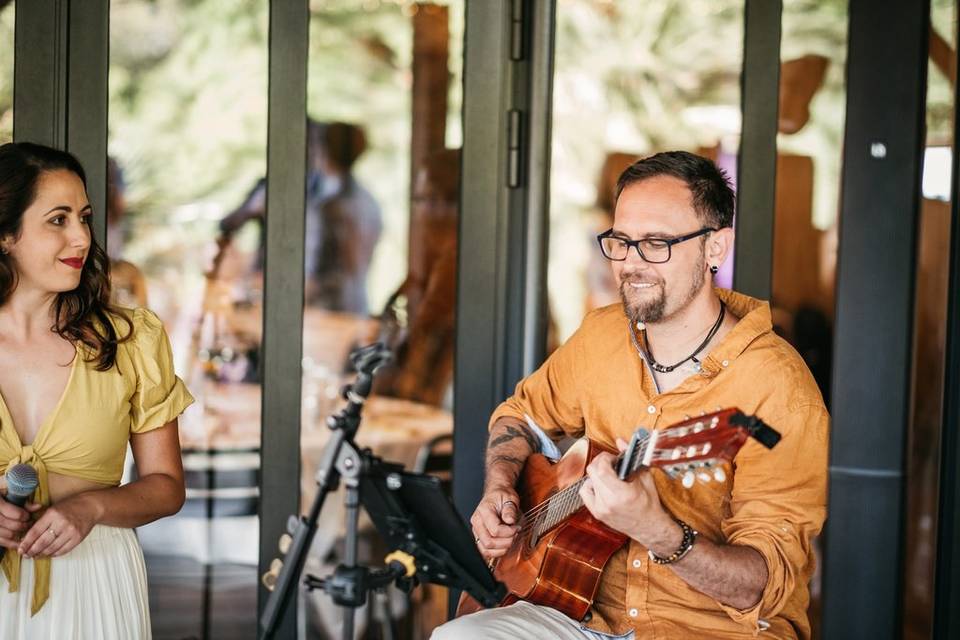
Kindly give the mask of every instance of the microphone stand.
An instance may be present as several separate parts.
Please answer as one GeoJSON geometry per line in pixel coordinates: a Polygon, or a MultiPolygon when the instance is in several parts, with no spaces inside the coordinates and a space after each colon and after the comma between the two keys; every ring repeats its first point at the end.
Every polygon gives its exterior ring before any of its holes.
{"type": "Polygon", "coordinates": [[[344,609],[343,638],[353,640],[355,608],[366,602],[366,590],[383,586],[404,575],[407,570],[399,563],[391,563],[386,569],[372,572],[357,565],[357,537],[360,499],[359,478],[364,466],[363,456],[353,441],[360,423],[363,405],[371,390],[374,373],[391,359],[390,351],[380,342],[356,350],[349,356],[358,375],[354,382],[344,388],[343,395],[347,402],[345,407],[327,419],[327,425],[333,433],[322,454],[317,475],[318,490],[308,516],[291,516],[287,528],[290,537],[281,537],[280,550],[285,553],[284,562],[275,559],[269,572],[263,576],[263,583],[271,592],[261,617],[262,639],[267,640],[273,637],[278,622],[294,593],[315,533],[318,519],[327,495],[336,488],[342,477],[346,490],[346,532],[344,561],[330,578],[321,581],[308,575],[307,588],[324,588],[344,609]]]}

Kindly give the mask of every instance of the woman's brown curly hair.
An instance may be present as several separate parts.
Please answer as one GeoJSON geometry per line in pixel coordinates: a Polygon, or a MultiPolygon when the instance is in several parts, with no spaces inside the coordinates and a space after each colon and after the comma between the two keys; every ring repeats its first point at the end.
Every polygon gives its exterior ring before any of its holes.
{"type": "MultiPolygon", "coordinates": [[[[118,344],[130,339],[133,329],[132,321],[110,302],[109,259],[96,241],[91,228],[90,248],[82,269],[80,283],[74,290],[58,293],[54,305],[55,324],[50,329],[73,343],[80,342],[92,352],[86,362],[96,362],[97,371],[106,371],[115,364],[118,344]],[[113,324],[116,319],[127,324],[126,335],[120,336],[113,324]]],[[[48,171],[68,170],[78,176],[86,189],[85,172],[77,159],[70,153],[37,144],[23,142],[0,145],[0,238],[19,238],[22,228],[23,215],[36,198],[41,177],[48,171]]],[[[17,286],[18,277],[9,255],[0,254],[0,306],[4,306],[17,286]]]]}

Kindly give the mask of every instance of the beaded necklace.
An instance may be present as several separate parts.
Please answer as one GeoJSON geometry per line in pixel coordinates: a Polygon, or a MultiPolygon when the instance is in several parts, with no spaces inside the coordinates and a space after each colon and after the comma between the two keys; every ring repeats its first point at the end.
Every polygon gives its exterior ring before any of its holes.
{"type": "Polygon", "coordinates": [[[641,321],[636,324],[643,336],[643,346],[638,342],[632,326],[630,334],[635,346],[653,370],[659,373],[670,373],[680,366],[689,361],[693,362],[694,369],[699,372],[702,367],[701,362],[696,356],[703,350],[716,334],[721,326],[725,316],[725,304],[721,300],[719,316],[705,338],[690,355],[672,365],[662,365],[655,360],[649,347],[645,326],[641,321]]]}

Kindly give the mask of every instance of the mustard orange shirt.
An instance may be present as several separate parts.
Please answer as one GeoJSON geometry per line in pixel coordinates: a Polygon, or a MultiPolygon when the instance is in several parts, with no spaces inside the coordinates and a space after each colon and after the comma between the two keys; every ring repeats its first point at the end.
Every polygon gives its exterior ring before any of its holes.
{"type": "MultiPolygon", "coordinates": [[[[161,322],[153,312],[139,308],[124,311],[133,323],[132,339],[118,345],[116,365],[106,371],[97,371],[85,347],[78,345],[67,384],[57,405],[41,426],[32,443],[22,444],[6,405],[0,396],[0,474],[16,463],[28,463],[37,470],[40,482],[32,500],[44,505],[49,504],[48,472],[80,478],[108,486],[117,486],[120,481],[130,434],[142,433],[161,427],[177,417],[193,400],[182,381],[175,375],[170,344],[161,322]]],[[[36,578],[32,604],[34,614],[48,598],[50,558],[37,558],[35,566],[36,578]]],[[[18,589],[20,556],[15,550],[7,550],[0,565],[12,592],[18,589]]],[[[114,322],[118,332],[123,336],[128,326],[122,322],[114,322]]]]}
{"type": "Polygon", "coordinates": [[[810,638],[808,585],[816,564],[810,540],[819,533],[825,518],[829,417],[814,379],[798,354],[772,330],[769,304],[733,292],[717,289],[717,294],[740,320],[703,361],[701,370],[669,392],[659,393],[649,369],[631,340],[629,323],[620,303],[591,312],[571,339],[551,355],[537,371],[517,385],[514,395],[496,409],[489,424],[504,416],[524,421],[527,415],[553,437],[585,435],[614,449],[617,436],[627,440],[637,428],[663,428],[703,412],[732,407],[757,416],[781,433],[782,439],[771,451],[751,439],[740,449],[724,482],[698,483],[688,490],[658,470],[652,470],[663,506],[715,543],[752,546],[765,558],[770,577],[759,603],[745,612],[726,606],[687,585],[669,566],[650,562],[646,548],[634,540],[615,553],[606,567],[586,626],[597,631],[620,634],[636,628],[639,637],[660,639],[723,638],[761,637],[782,638],[810,638]]]}

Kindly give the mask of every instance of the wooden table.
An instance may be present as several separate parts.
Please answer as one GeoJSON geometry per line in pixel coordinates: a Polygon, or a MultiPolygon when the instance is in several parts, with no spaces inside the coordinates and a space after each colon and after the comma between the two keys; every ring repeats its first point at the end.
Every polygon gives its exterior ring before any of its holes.
{"type": "MultiPolygon", "coordinates": [[[[197,452],[210,451],[226,452],[257,450],[260,444],[260,421],[261,387],[253,384],[210,382],[205,387],[195,403],[182,418],[181,443],[184,450],[197,452]]],[[[421,447],[438,435],[452,433],[452,416],[447,410],[395,398],[371,396],[364,406],[361,424],[356,437],[358,446],[371,448],[375,454],[386,460],[411,468],[421,447]]],[[[331,431],[324,423],[326,415],[318,415],[309,423],[304,423],[301,433],[301,504],[305,509],[315,496],[317,464],[330,437],[331,431]]]]}

